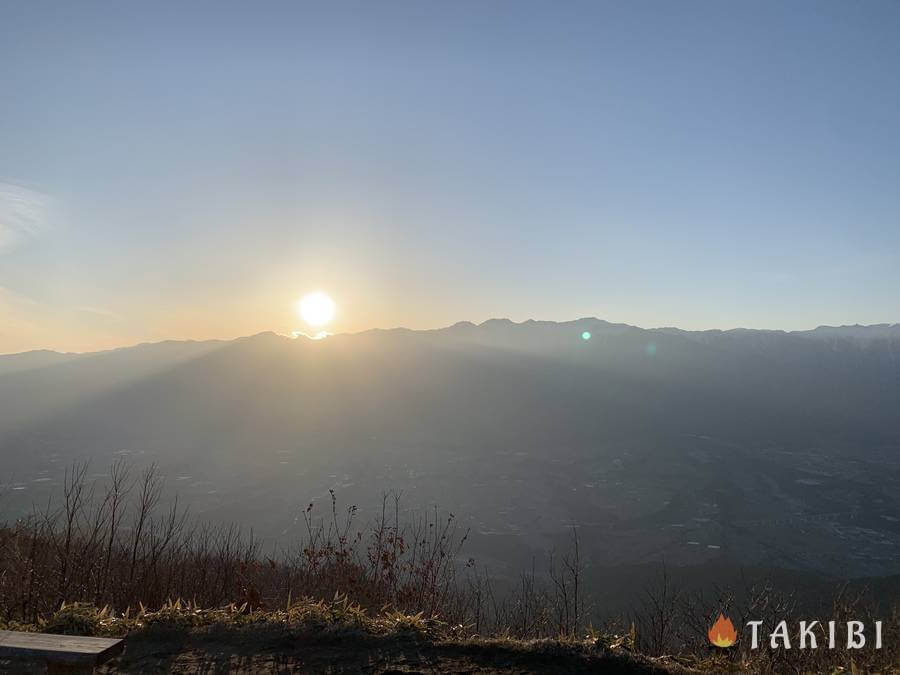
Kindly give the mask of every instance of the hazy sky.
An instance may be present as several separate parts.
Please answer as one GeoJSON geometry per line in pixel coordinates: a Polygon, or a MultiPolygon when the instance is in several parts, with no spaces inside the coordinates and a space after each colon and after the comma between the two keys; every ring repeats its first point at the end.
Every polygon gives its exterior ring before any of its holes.
{"type": "Polygon", "coordinates": [[[414,2],[406,3],[44,2],[7,0],[0,5],[0,353],[43,347],[76,351],[170,338],[203,338],[302,329],[293,302],[307,291],[323,289],[339,304],[336,332],[394,326],[431,327],[491,317],[567,319],[588,315],[647,326],[804,328],[827,324],[900,322],[900,2],[884,2],[414,2]]]}

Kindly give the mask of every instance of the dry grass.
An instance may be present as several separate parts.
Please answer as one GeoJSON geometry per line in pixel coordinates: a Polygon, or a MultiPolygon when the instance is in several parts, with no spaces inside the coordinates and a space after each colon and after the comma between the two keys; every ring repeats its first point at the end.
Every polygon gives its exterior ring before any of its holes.
{"type": "MultiPolygon", "coordinates": [[[[794,600],[765,585],[748,589],[741,605],[729,589],[718,589],[709,597],[682,594],[663,574],[657,583],[635,593],[635,612],[599,631],[587,624],[577,533],[573,530],[571,551],[549,559],[548,573],[523,572],[517,589],[498,598],[489,575],[461,553],[467,533],[457,529],[453,515],[432,511],[411,523],[401,523],[399,497],[385,497],[380,519],[359,528],[354,507],[339,511],[334,493],[324,509],[311,504],[305,509],[306,537],[274,558],[261,556],[257,542],[237,528],[191,522],[177,503],[161,509],[162,480],[153,466],[133,480],[127,465],[115,464],[104,492],[85,482],[86,466],[76,464],[67,474],[61,502],[0,529],[0,628],[86,635],[182,635],[213,630],[282,630],[316,639],[339,635],[372,638],[424,640],[445,650],[453,648],[531,651],[565,650],[566,658],[595,659],[601,654],[647,655],[646,667],[680,667],[712,672],[900,672],[900,614],[896,607],[885,617],[883,650],[748,650],[742,644],[724,653],[709,646],[705,632],[717,613],[724,610],[741,627],[750,616],[766,622],[797,617],[794,600]]],[[[875,619],[865,598],[839,589],[824,620],[875,619]]]]}

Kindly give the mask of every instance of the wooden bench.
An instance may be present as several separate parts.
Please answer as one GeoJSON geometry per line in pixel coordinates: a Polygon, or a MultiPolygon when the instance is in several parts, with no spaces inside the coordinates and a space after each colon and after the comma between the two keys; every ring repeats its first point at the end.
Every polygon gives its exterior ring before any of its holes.
{"type": "Polygon", "coordinates": [[[92,673],[95,666],[101,664],[123,651],[124,643],[123,639],[115,639],[7,631],[0,631],[0,658],[9,658],[35,660],[45,660],[47,664],[47,672],[72,674],[92,673]]]}

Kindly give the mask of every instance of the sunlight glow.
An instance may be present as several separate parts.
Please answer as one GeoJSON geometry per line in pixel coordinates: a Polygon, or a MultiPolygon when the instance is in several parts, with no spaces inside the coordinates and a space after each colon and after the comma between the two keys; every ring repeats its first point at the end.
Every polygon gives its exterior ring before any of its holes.
{"type": "Polygon", "coordinates": [[[303,297],[297,304],[297,310],[305,322],[312,326],[321,326],[326,324],[333,318],[335,311],[335,304],[329,296],[321,292],[314,292],[303,297]]]}

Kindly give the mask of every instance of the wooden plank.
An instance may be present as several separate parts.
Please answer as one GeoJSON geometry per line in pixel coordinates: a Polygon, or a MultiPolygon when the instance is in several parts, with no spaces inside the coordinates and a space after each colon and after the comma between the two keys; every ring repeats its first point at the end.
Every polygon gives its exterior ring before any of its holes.
{"type": "Polygon", "coordinates": [[[124,644],[123,639],[102,638],[9,631],[0,631],[0,657],[17,658],[44,659],[51,663],[75,665],[93,665],[105,662],[122,651],[124,644]]]}

